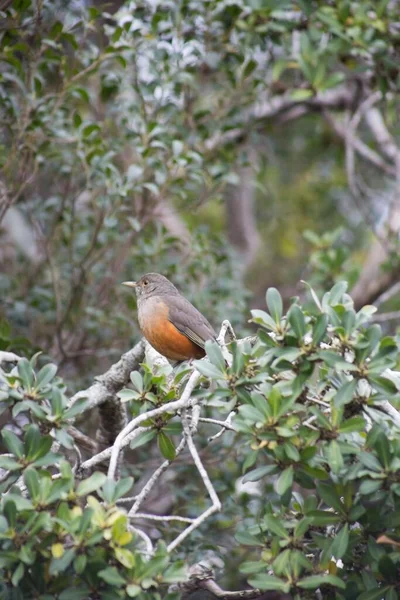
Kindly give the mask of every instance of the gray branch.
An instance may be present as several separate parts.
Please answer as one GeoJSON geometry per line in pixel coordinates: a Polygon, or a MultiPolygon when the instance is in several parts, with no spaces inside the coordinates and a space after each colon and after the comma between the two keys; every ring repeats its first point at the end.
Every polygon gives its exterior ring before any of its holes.
{"type": "Polygon", "coordinates": [[[237,128],[223,133],[219,133],[209,139],[206,145],[206,150],[212,152],[225,145],[231,143],[247,138],[251,130],[264,125],[266,121],[281,119],[286,120],[290,113],[293,115],[289,118],[297,118],[306,113],[315,111],[320,112],[328,110],[341,110],[355,106],[358,102],[360,94],[360,84],[355,81],[350,81],[346,84],[325,92],[318,94],[311,98],[300,101],[295,101],[289,96],[274,97],[266,101],[255,104],[245,113],[243,125],[237,128]]]}
{"type": "Polygon", "coordinates": [[[189,579],[185,582],[173,587],[182,593],[182,600],[189,600],[190,595],[197,590],[207,590],[214,598],[218,598],[222,600],[253,600],[262,597],[265,593],[258,589],[234,591],[228,591],[224,590],[216,583],[213,569],[206,564],[201,563],[191,566],[189,572],[189,579]]]}
{"type": "Polygon", "coordinates": [[[126,386],[130,379],[130,373],[138,368],[144,357],[144,342],[142,339],[134,348],[124,354],[118,362],[112,365],[106,373],[95,378],[95,383],[85,390],[79,392],[70,399],[69,406],[72,406],[78,399],[85,398],[89,400],[86,410],[89,410],[106,402],[113,399],[116,393],[126,386]]]}

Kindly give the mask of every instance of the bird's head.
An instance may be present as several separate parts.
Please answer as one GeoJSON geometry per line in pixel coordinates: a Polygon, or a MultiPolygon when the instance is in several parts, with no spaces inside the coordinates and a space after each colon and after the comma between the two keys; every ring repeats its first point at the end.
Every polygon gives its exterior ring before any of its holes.
{"type": "Polygon", "coordinates": [[[179,293],[175,286],[163,275],[156,273],[147,273],[141,277],[138,281],[126,281],[121,284],[134,289],[139,301],[153,296],[168,294],[177,294],[179,293]]]}

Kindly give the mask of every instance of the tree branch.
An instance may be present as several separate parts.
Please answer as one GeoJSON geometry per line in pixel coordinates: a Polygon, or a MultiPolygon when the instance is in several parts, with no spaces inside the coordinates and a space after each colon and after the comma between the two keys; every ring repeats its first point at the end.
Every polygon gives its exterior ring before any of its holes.
{"type": "Polygon", "coordinates": [[[192,566],[189,570],[189,576],[188,581],[176,585],[174,588],[182,593],[182,600],[188,600],[191,594],[199,590],[205,590],[211,594],[214,598],[218,598],[222,600],[252,600],[263,597],[265,593],[258,589],[234,591],[225,591],[216,583],[213,569],[203,563],[199,563],[192,566]]]}
{"type": "Polygon", "coordinates": [[[182,421],[186,442],[196,467],[201,477],[211,499],[212,505],[198,517],[179,535],[167,547],[168,552],[172,552],[192,531],[198,527],[212,514],[221,510],[221,503],[218,497],[206,470],[203,465],[195,445],[193,441],[192,434],[187,417],[187,413],[185,409],[182,413],[182,421]]]}
{"type": "Polygon", "coordinates": [[[144,343],[142,339],[134,348],[124,354],[118,362],[111,366],[107,372],[95,378],[95,383],[85,390],[79,392],[70,399],[69,406],[72,406],[78,399],[85,398],[89,400],[86,410],[89,410],[101,404],[114,397],[116,393],[122,389],[129,381],[130,373],[138,368],[144,357],[144,343]]]}
{"type": "Polygon", "coordinates": [[[255,104],[245,113],[243,126],[228,131],[223,133],[219,133],[209,139],[206,144],[206,150],[212,152],[227,144],[237,142],[238,140],[247,138],[251,130],[264,125],[266,121],[272,120],[276,121],[277,117],[284,118],[291,111],[299,109],[301,107],[303,111],[293,113],[295,118],[311,111],[321,112],[325,110],[341,110],[355,106],[358,102],[360,94],[360,83],[356,81],[350,81],[346,84],[316,95],[312,98],[300,101],[295,101],[289,96],[273,97],[266,101],[255,104]]]}

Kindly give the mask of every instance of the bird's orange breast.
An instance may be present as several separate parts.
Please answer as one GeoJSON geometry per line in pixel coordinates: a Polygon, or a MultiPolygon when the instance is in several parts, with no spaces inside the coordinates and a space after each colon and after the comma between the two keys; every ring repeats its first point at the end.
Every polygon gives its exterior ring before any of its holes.
{"type": "Polygon", "coordinates": [[[193,358],[202,358],[205,354],[204,350],[179,331],[168,319],[168,307],[164,302],[160,301],[148,303],[139,311],[139,323],[142,333],[151,345],[161,354],[171,360],[185,360],[193,358]]]}

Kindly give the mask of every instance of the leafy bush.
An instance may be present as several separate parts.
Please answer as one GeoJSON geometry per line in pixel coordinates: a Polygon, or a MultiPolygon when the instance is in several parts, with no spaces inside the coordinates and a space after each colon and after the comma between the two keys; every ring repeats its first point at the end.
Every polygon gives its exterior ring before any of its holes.
{"type": "MultiPolygon", "coordinates": [[[[227,437],[236,449],[235,478],[244,473],[243,485],[256,482],[257,488],[234,506],[236,530],[234,555],[240,557],[241,576],[256,588],[290,593],[295,599],[314,598],[318,589],[324,598],[369,600],[398,598],[400,491],[399,415],[393,407],[399,399],[400,377],[395,370],[399,352],[395,338],[383,337],[379,325],[369,323],[375,309],[367,306],[356,313],[344,282],[339,282],[320,299],[311,288],[311,307],[305,311],[295,298],[285,315],[279,293],[272,287],[266,295],[268,311],[252,310],[252,320],[260,327],[256,336],[230,343],[226,349],[207,342],[207,359],[175,369],[155,363],[131,374],[132,387],[123,388],[119,395],[145,431],[132,438],[132,446],[149,458],[157,445],[171,469],[180,450],[173,437],[178,435],[189,444],[190,453],[198,468],[189,438],[208,455],[211,444],[206,435],[215,424],[225,423],[228,430],[216,440],[222,453],[227,437]],[[189,410],[200,410],[190,430],[179,402],[189,410]],[[194,395],[187,393],[190,385],[197,386],[194,395]]],[[[13,415],[1,431],[6,452],[0,459],[3,471],[0,528],[0,564],[3,598],[136,597],[140,598],[177,597],[179,588],[166,589],[187,577],[185,566],[195,556],[190,535],[178,542],[174,526],[156,529],[163,537],[154,550],[147,533],[133,525],[121,499],[132,489],[133,478],[87,471],[77,459],[73,468],[67,452],[79,453],[68,429],[71,422],[88,410],[88,400],[82,399],[71,405],[53,364],[36,371],[36,356],[30,362],[22,358],[13,369],[1,369],[1,405],[13,415]]],[[[200,539],[210,526],[224,534],[231,515],[230,498],[233,490],[218,483],[232,467],[219,458],[210,471],[223,513],[202,521],[192,534],[200,543],[200,553],[206,550],[200,539]]],[[[191,516],[205,506],[203,492],[186,481],[190,497],[177,491],[171,511],[171,520],[186,501],[191,516]]],[[[137,477],[145,483],[146,461],[135,466],[137,477]]],[[[218,555],[218,542],[213,539],[213,553],[218,555]]],[[[186,456],[184,469],[190,469],[190,458],[186,456]]]]}

